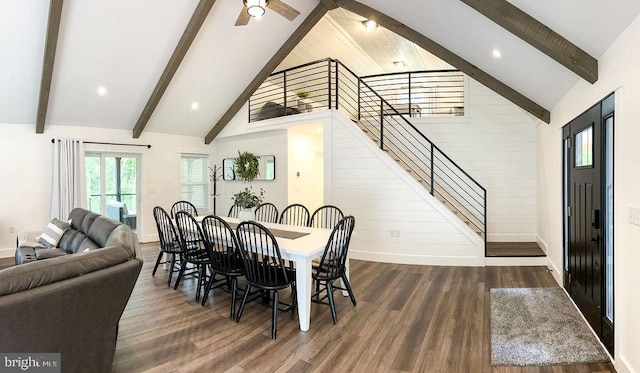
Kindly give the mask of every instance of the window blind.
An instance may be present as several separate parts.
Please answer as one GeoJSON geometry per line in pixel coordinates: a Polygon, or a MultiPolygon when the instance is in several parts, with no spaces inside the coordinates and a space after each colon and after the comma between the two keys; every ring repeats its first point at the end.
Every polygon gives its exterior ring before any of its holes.
{"type": "Polygon", "coordinates": [[[208,171],[208,155],[182,153],[181,156],[181,198],[192,203],[199,211],[204,211],[209,210],[208,171]]]}

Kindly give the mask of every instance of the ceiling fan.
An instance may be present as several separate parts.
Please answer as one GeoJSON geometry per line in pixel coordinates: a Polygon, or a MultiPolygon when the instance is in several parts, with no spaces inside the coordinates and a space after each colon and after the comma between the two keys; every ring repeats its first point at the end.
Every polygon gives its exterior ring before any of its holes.
{"type": "Polygon", "coordinates": [[[249,20],[253,17],[258,17],[263,15],[267,7],[272,10],[291,21],[293,21],[301,12],[279,0],[243,0],[243,7],[236,21],[235,26],[243,26],[248,24],[249,20]]]}

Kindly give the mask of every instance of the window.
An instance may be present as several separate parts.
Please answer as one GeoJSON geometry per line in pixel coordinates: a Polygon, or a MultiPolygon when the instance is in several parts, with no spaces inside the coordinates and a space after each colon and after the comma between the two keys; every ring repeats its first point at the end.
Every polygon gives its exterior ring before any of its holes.
{"type": "Polygon", "coordinates": [[[593,164],[593,127],[589,127],[575,135],[575,167],[592,166],[593,164]]]}
{"type": "Polygon", "coordinates": [[[205,211],[209,210],[208,171],[208,155],[194,154],[189,154],[183,153],[181,156],[181,199],[191,202],[199,211],[205,211]]]}
{"type": "Polygon", "coordinates": [[[605,266],[605,315],[613,324],[614,290],[613,246],[614,248],[613,233],[614,225],[613,218],[614,214],[613,210],[614,204],[614,179],[613,170],[614,166],[613,151],[613,145],[614,117],[611,115],[605,119],[604,125],[605,145],[605,161],[604,186],[605,190],[604,195],[605,230],[604,234],[605,266]]]}
{"type": "Polygon", "coordinates": [[[136,212],[138,208],[138,156],[133,154],[99,153],[87,152],[85,156],[85,167],[87,198],[87,208],[92,211],[129,225],[132,229],[136,229],[136,212]]]}

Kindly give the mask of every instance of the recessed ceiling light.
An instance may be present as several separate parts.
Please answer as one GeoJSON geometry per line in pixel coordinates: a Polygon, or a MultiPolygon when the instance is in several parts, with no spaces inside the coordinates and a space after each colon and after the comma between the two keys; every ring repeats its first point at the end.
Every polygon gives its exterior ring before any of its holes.
{"type": "Polygon", "coordinates": [[[497,58],[501,58],[501,54],[500,50],[496,49],[493,49],[492,53],[493,57],[499,59],[497,58]]]}
{"type": "Polygon", "coordinates": [[[378,26],[376,22],[372,20],[366,20],[362,22],[362,24],[364,27],[366,31],[371,31],[375,30],[377,26],[378,26]]]}
{"type": "Polygon", "coordinates": [[[194,110],[198,110],[199,108],[199,103],[197,102],[193,102],[191,105],[191,109],[194,110]]]}
{"type": "Polygon", "coordinates": [[[100,96],[105,96],[107,93],[107,89],[103,86],[99,86],[97,89],[97,94],[100,96]]]}
{"type": "Polygon", "coordinates": [[[398,68],[400,68],[400,69],[405,67],[405,65],[404,61],[396,61],[392,63],[394,64],[394,66],[398,68]]]}

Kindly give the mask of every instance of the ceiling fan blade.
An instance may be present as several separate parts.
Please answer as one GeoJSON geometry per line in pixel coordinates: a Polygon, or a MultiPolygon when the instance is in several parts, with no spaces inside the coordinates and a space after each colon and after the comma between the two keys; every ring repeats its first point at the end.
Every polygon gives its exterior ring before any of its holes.
{"type": "Polygon", "coordinates": [[[247,12],[247,8],[243,6],[239,15],[236,21],[235,26],[242,26],[247,25],[251,17],[247,12]]]}
{"type": "Polygon", "coordinates": [[[286,18],[292,22],[300,13],[299,11],[283,2],[280,0],[268,0],[267,7],[273,10],[282,16],[286,18]]]}

